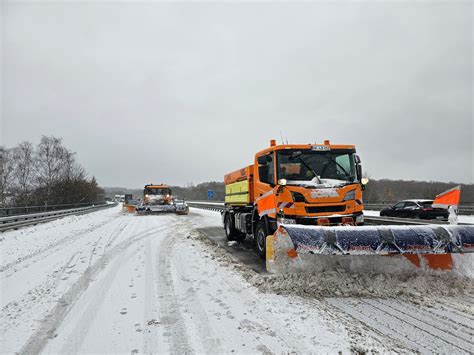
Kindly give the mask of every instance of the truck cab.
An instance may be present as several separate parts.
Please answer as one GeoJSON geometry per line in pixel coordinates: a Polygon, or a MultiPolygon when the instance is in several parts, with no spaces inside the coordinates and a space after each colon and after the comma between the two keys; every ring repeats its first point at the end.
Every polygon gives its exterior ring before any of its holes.
{"type": "Polygon", "coordinates": [[[168,205],[172,203],[173,198],[171,190],[169,186],[165,185],[155,185],[149,184],[151,185],[145,185],[144,190],[144,196],[143,200],[145,205],[168,205]]]}
{"type": "Polygon", "coordinates": [[[329,141],[325,141],[323,145],[275,145],[255,154],[255,193],[257,205],[267,205],[257,200],[265,195],[269,196],[273,195],[274,203],[270,202],[267,210],[264,206],[259,209],[260,214],[276,217],[277,214],[283,217],[285,223],[319,225],[359,224],[363,222],[362,212],[363,210],[360,160],[356,153],[355,147],[351,145],[330,145],[329,141]]]}

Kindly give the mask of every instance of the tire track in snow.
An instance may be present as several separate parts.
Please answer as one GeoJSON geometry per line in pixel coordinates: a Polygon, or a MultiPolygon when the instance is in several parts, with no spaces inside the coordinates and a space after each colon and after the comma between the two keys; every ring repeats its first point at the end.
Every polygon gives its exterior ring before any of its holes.
{"type": "MultiPolygon", "coordinates": [[[[145,295],[144,324],[146,324],[153,319],[157,320],[159,319],[159,315],[157,307],[157,298],[154,269],[153,265],[152,244],[150,239],[147,238],[145,250],[145,295]]],[[[157,327],[150,327],[149,332],[144,332],[143,347],[143,352],[149,354],[157,351],[159,342],[159,332],[157,327]]]]}
{"type": "MultiPolygon", "coordinates": [[[[108,247],[120,236],[124,229],[128,226],[128,222],[121,222],[110,232],[108,236],[107,241],[103,247],[102,254],[103,255],[105,255],[108,247]]],[[[97,253],[96,251],[101,243],[103,239],[103,236],[100,236],[100,237],[94,244],[90,254],[89,261],[89,267],[92,263],[92,261],[94,257],[97,253]]]]}
{"type": "Polygon", "coordinates": [[[456,302],[449,299],[441,299],[437,300],[437,304],[441,307],[451,312],[456,314],[467,318],[474,322],[474,310],[472,302],[465,302],[456,298],[456,302]]]}
{"type": "Polygon", "coordinates": [[[102,256],[84,271],[82,275],[58,301],[51,311],[44,317],[40,326],[21,349],[20,353],[39,353],[45,346],[49,338],[53,337],[55,331],[60,325],[77,300],[88,287],[90,283],[97,274],[102,271],[111,260],[125,251],[128,247],[141,240],[150,237],[156,233],[171,228],[170,226],[161,227],[152,228],[131,236],[129,238],[110,249],[107,254],[102,256]]]}
{"type": "MultiPolygon", "coordinates": [[[[185,305],[190,309],[187,311],[197,317],[198,324],[195,328],[202,343],[206,353],[222,353],[220,340],[216,336],[210,324],[209,319],[200,301],[195,288],[196,284],[191,284],[187,290],[185,296],[185,305]]],[[[198,280],[192,280],[185,277],[187,274],[187,269],[189,268],[189,264],[182,263],[181,260],[173,258],[176,270],[177,270],[180,277],[190,281],[200,281],[198,280]]],[[[197,322],[196,321],[193,316],[193,323],[197,322]]]]}
{"type": "Polygon", "coordinates": [[[113,260],[105,275],[101,277],[101,281],[97,289],[89,301],[87,307],[81,310],[82,315],[76,325],[74,330],[65,343],[65,345],[61,348],[60,353],[66,354],[81,352],[80,348],[89,330],[90,325],[94,320],[104,301],[104,296],[111,287],[124,260],[128,259],[139,252],[138,247],[136,250],[130,251],[129,255],[127,256],[126,250],[115,258],[113,260]]]}
{"type": "Polygon", "coordinates": [[[108,248],[115,242],[122,233],[124,229],[130,226],[135,224],[133,220],[131,225],[129,222],[124,222],[118,225],[114,232],[110,234],[108,239],[103,249],[102,255],[103,254],[105,254],[107,249],[108,248]]]}
{"type": "MultiPolygon", "coordinates": [[[[58,251],[60,247],[62,248],[87,236],[91,233],[102,228],[107,225],[114,222],[121,215],[114,215],[110,220],[102,222],[90,228],[84,229],[73,233],[46,246],[31,253],[21,257],[16,260],[6,264],[0,267],[0,273],[10,271],[13,267],[18,266],[22,268],[28,265],[23,266],[24,263],[38,257],[44,258],[48,255],[52,254],[58,251]]],[[[6,275],[7,277],[11,275],[6,275]]]]}
{"type": "Polygon", "coordinates": [[[411,325],[441,340],[462,351],[470,352],[474,351],[474,343],[468,339],[458,335],[452,332],[450,328],[445,328],[437,317],[433,317],[431,314],[420,309],[407,312],[406,308],[401,304],[397,305],[393,302],[389,300],[365,300],[366,303],[397,318],[402,320],[411,325]]]}
{"type": "Polygon", "coordinates": [[[428,308],[427,311],[443,319],[449,320],[451,322],[458,326],[460,325],[472,329],[472,325],[474,324],[474,321],[470,318],[456,312],[451,311],[453,310],[448,310],[438,305],[434,305],[432,308],[428,308]]]}
{"type": "MultiPolygon", "coordinates": [[[[436,328],[455,337],[462,336],[459,332],[464,333],[464,339],[474,339],[474,322],[462,323],[457,322],[453,317],[452,319],[453,313],[449,312],[445,315],[441,316],[433,312],[431,307],[425,308],[423,312],[420,312],[418,308],[410,304],[392,300],[387,300],[383,302],[390,307],[422,322],[429,324],[436,324],[436,328]]],[[[470,346],[474,345],[474,341],[470,341],[470,346]]]]}
{"type": "Polygon", "coordinates": [[[383,300],[355,299],[342,299],[333,298],[327,299],[328,303],[347,313],[358,320],[389,337],[401,341],[416,351],[425,352],[427,351],[439,353],[473,353],[474,347],[470,341],[463,341],[458,335],[457,337],[438,328],[437,317],[433,317],[429,312],[417,307],[415,312],[411,308],[410,313],[391,307],[391,301],[383,300]]]}
{"type": "Polygon", "coordinates": [[[177,296],[173,286],[171,270],[171,260],[170,256],[175,242],[173,236],[168,235],[161,241],[158,252],[158,259],[155,267],[157,276],[156,279],[157,285],[157,289],[159,296],[159,303],[161,318],[161,322],[166,328],[170,343],[169,352],[177,354],[190,353],[194,353],[193,348],[189,342],[189,338],[184,320],[177,300],[177,296]]]}
{"type": "MultiPolygon", "coordinates": [[[[220,278],[222,283],[221,287],[236,290],[235,299],[229,300],[220,300],[218,290],[213,290],[206,294],[209,299],[216,302],[223,311],[225,317],[231,317],[238,320],[235,325],[250,332],[249,337],[253,337],[255,342],[260,344],[258,350],[264,352],[271,351],[266,345],[272,347],[272,344],[278,343],[281,349],[291,353],[309,353],[311,348],[299,341],[292,330],[280,320],[274,317],[268,309],[273,306],[265,301],[265,297],[259,298],[247,291],[246,287],[242,285],[242,280],[234,277],[230,276],[220,278]],[[248,312],[251,315],[244,315],[248,312]]],[[[184,277],[188,280],[197,282],[202,279],[194,280],[188,268],[182,263],[178,263],[177,268],[184,277]]],[[[191,284],[190,291],[187,302],[192,302],[195,306],[197,299],[197,295],[194,289],[195,285],[191,284]]],[[[205,327],[199,329],[202,333],[201,339],[213,337],[205,327]]],[[[199,303],[191,310],[199,309],[198,316],[202,313],[208,319],[199,303]]],[[[187,230],[194,230],[195,226],[192,221],[186,220],[188,226],[187,230]]],[[[205,249],[200,252],[200,258],[210,251],[205,249]]],[[[206,350],[212,353],[219,352],[216,347],[212,347],[210,351],[206,350]]],[[[200,277],[213,277],[204,273],[200,277]]],[[[200,270],[199,263],[196,263],[197,271],[200,270]]],[[[228,271],[224,269],[226,275],[228,271]]]]}
{"type": "MultiPolygon", "coordinates": [[[[70,286],[67,281],[70,277],[70,274],[80,272],[74,268],[80,262],[84,263],[87,257],[82,255],[90,253],[88,266],[91,265],[95,250],[97,246],[103,238],[102,234],[99,239],[94,244],[91,250],[82,250],[90,248],[84,245],[70,255],[69,259],[65,259],[63,264],[56,270],[47,276],[45,282],[31,289],[20,299],[16,299],[5,305],[1,308],[0,315],[3,317],[18,319],[25,328],[24,336],[27,337],[31,330],[25,322],[39,322],[44,315],[43,312],[52,306],[57,302],[50,297],[57,298],[56,294],[61,294],[66,291],[70,286]],[[30,317],[25,319],[25,315],[29,312],[34,312],[35,320],[30,317]],[[36,298],[35,302],[31,302],[31,298],[36,298]],[[41,313],[33,310],[38,309],[41,313]]],[[[110,220],[95,228],[87,229],[92,233],[96,230],[101,228],[116,219],[110,220]]],[[[2,330],[6,330],[12,328],[6,321],[0,328],[2,330]]],[[[34,265],[25,265],[25,267],[34,267],[34,265]]],[[[51,255],[51,253],[43,256],[44,257],[51,255]]],[[[115,233],[118,228],[114,228],[115,233]]],[[[114,232],[110,233],[110,237],[114,232]]],[[[58,252],[54,250],[52,253],[58,252]]]]}
{"type": "MultiPolygon", "coordinates": [[[[23,322],[20,318],[24,312],[31,311],[32,307],[37,306],[46,301],[45,296],[50,295],[54,296],[55,292],[59,292],[58,288],[61,282],[66,276],[67,271],[74,267],[82,253],[80,251],[71,255],[67,261],[60,269],[56,271],[56,274],[47,279],[46,283],[40,285],[40,286],[30,289],[29,292],[20,299],[15,300],[5,305],[0,312],[0,319],[5,320],[0,323],[0,333],[4,335],[8,332],[7,331],[18,326],[24,326],[23,322]],[[13,319],[12,318],[21,322],[15,325],[6,319],[13,319]],[[31,302],[32,298],[35,302],[31,302]]],[[[36,314],[35,315],[40,316],[40,314],[36,314]]],[[[27,328],[26,331],[31,330],[27,328]]]]}

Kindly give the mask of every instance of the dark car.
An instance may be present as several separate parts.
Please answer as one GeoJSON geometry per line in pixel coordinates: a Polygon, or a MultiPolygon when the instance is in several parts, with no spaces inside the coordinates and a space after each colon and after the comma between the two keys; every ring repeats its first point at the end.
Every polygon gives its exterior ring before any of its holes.
{"type": "Polygon", "coordinates": [[[442,208],[433,208],[432,206],[433,200],[405,200],[399,202],[392,206],[384,209],[380,211],[380,216],[397,217],[401,218],[432,219],[438,219],[445,220],[448,218],[449,214],[447,210],[442,208]]]}

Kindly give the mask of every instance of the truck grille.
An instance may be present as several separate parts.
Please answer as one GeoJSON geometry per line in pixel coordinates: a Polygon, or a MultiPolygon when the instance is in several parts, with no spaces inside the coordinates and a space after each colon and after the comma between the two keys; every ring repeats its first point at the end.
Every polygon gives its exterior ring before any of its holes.
{"type": "Polygon", "coordinates": [[[306,207],[306,212],[309,213],[325,213],[340,212],[344,212],[347,206],[343,205],[336,205],[334,206],[314,206],[306,207]]]}

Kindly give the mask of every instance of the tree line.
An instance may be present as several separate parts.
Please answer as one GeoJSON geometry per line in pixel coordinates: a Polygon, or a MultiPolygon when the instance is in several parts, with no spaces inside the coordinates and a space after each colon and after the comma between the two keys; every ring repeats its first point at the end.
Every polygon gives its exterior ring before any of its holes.
{"type": "Polygon", "coordinates": [[[394,180],[382,179],[380,180],[370,180],[364,192],[364,202],[369,203],[384,203],[389,204],[400,200],[409,199],[434,199],[435,196],[455,186],[460,185],[461,187],[461,204],[474,204],[474,184],[459,184],[452,182],[448,183],[431,181],[430,182],[422,181],[416,181],[394,180]]]}
{"type": "Polygon", "coordinates": [[[104,197],[104,191],[99,187],[95,177],[88,179],[85,169],[76,161],[75,153],[63,145],[62,139],[51,136],[42,136],[38,146],[26,141],[12,148],[0,147],[0,206],[22,206],[91,203],[102,201],[104,197]]]}

